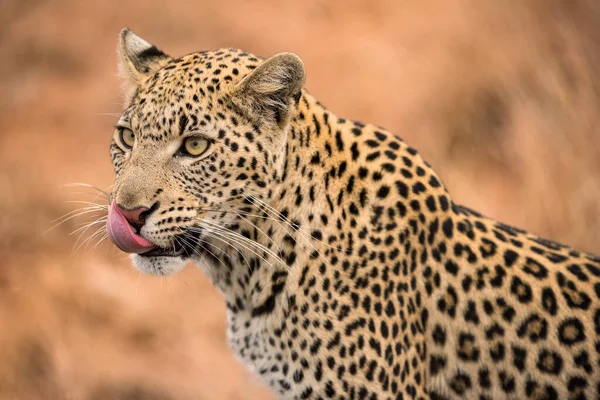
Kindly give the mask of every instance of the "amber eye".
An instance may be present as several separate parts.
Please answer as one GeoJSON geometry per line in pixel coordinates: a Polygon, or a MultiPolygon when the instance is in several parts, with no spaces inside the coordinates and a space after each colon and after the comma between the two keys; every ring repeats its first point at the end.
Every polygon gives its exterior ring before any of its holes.
{"type": "Polygon", "coordinates": [[[197,137],[189,137],[185,139],[182,148],[182,152],[183,154],[195,157],[199,156],[205,152],[208,148],[209,144],[208,140],[203,138],[197,137]]]}
{"type": "Polygon", "coordinates": [[[135,135],[131,129],[120,127],[119,130],[119,138],[121,142],[125,148],[130,149],[133,147],[135,140],[135,135]]]}

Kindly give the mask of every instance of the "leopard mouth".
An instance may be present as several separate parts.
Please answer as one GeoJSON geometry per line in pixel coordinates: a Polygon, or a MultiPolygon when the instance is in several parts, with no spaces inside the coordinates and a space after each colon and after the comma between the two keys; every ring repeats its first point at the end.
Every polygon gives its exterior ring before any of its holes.
{"type": "Polygon", "coordinates": [[[197,253],[197,249],[200,239],[201,234],[198,230],[190,233],[184,232],[173,237],[173,245],[169,247],[156,247],[146,252],[138,253],[139,256],[144,257],[179,257],[185,259],[191,258],[195,254],[197,253]]]}

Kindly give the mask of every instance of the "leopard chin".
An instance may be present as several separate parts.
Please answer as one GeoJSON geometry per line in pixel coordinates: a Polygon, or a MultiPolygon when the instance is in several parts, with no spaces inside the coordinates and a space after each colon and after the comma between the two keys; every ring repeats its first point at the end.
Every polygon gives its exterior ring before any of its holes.
{"type": "Polygon", "coordinates": [[[137,254],[133,254],[131,257],[132,263],[136,269],[145,274],[159,276],[170,276],[182,270],[186,264],[186,259],[181,256],[148,256],[137,254]]]}

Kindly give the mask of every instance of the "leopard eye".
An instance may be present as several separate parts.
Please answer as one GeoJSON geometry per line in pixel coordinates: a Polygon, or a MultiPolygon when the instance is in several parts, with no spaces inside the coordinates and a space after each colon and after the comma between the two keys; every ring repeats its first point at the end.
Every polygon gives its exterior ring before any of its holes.
{"type": "Polygon", "coordinates": [[[132,149],[133,146],[135,142],[135,135],[131,129],[120,127],[119,130],[119,139],[123,146],[128,149],[132,149]]]}
{"type": "Polygon", "coordinates": [[[181,150],[183,154],[188,156],[197,157],[204,153],[208,149],[209,145],[209,141],[206,139],[198,137],[187,137],[184,142],[181,150]]]}

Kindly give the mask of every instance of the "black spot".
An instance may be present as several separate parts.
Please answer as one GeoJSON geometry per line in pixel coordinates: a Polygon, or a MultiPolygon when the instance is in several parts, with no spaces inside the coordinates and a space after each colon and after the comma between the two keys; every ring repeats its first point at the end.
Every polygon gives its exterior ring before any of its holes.
{"type": "Polygon", "coordinates": [[[481,240],[483,244],[479,246],[480,253],[483,258],[487,258],[491,257],[496,254],[496,250],[497,246],[494,242],[486,238],[482,238],[481,240]]]}
{"type": "Polygon", "coordinates": [[[525,264],[522,269],[527,273],[539,279],[543,279],[548,276],[548,272],[547,268],[540,263],[533,259],[527,256],[525,264]]]}
{"type": "Polygon", "coordinates": [[[369,172],[367,168],[361,167],[360,167],[358,171],[358,175],[360,179],[363,179],[367,177],[369,172]]]}
{"type": "Polygon", "coordinates": [[[499,265],[495,265],[494,269],[495,271],[495,275],[492,275],[490,280],[490,284],[494,287],[501,287],[503,284],[504,278],[506,274],[505,270],[499,265]]]}
{"type": "Polygon", "coordinates": [[[502,370],[499,374],[499,378],[502,390],[507,393],[511,393],[514,392],[515,388],[515,380],[513,376],[509,374],[502,370]]]}
{"type": "Polygon", "coordinates": [[[502,318],[506,321],[510,323],[513,319],[516,313],[515,309],[513,307],[509,306],[502,311],[502,318]]]}
{"type": "Polygon", "coordinates": [[[492,303],[488,300],[484,300],[483,304],[485,313],[488,315],[492,315],[494,312],[494,308],[492,303]]]}
{"type": "Polygon", "coordinates": [[[374,133],[378,140],[382,142],[386,140],[387,139],[387,135],[379,131],[375,131],[374,133]]]}
{"type": "Polygon", "coordinates": [[[373,161],[380,157],[380,154],[382,154],[378,151],[377,151],[367,154],[366,159],[368,161],[373,161]]]}
{"type": "Polygon", "coordinates": [[[575,364],[578,368],[580,368],[584,369],[587,374],[591,374],[593,372],[593,368],[590,362],[588,353],[584,350],[581,351],[581,352],[574,356],[573,360],[575,364]]]}
{"type": "Polygon", "coordinates": [[[375,352],[379,356],[381,356],[381,346],[380,342],[373,337],[371,337],[371,338],[369,341],[369,345],[375,352]]]}
{"type": "Polygon", "coordinates": [[[389,193],[390,189],[390,187],[385,185],[380,187],[377,193],[377,197],[381,199],[383,199],[387,197],[389,193]]]}
{"type": "Polygon", "coordinates": [[[541,293],[541,302],[543,309],[553,316],[556,315],[558,308],[557,304],[557,300],[552,289],[549,287],[545,287],[541,293]]]}
{"type": "Polygon", "coordinates": [[[526,349],[523,348],[518,346],[513,345],[512,347],[513,357],[513,362],[515,366],[518,370],[522,372],[525,370],[527,353],[526,349]]]}
{"type": "Polygon", "coordinates": [[[355,161],[357,160],[360,155],[360,153],[358,150],[357,144],[358,143],[354,142],[351,147],[352,160],[355,161]]]}
{"type": "Polygon", "coordinates": [[[467,293],[469,292],[471,288],[473,283],[473,279],[468,275],[467,275],[463,278],[462,282],[462,286],[465,293],[467,293]]]}
{"type": "Polygon", "coordinates": [[[597,277],[600,277],[600,266],[595,266],[591,264],[587,263],[586,262],[585,266],[588,271],[593,275],[597,277]]]}
{"type": "Polygon", "coordinates": [[[311,157],[310,164],[315,165],[321,164],[320,163],[320,154],[318,151],[311,157]]]}
{"type": "Polygon", "coordinates": [[[506,225],[502,223],[497,223],[496,226],[499,229],[503,231],[511,236],[517,236],[519,233],[523,234],[527,233],[524,230],[510,226],[506,225]]]}
{"type": "Polygon", "coordinates": [[[403,182],[401,181],[397,181],[395,182],[398,193],[398,194],[404,198],[407,198],[408,196],[409,189],[407,185],[403,182]]]}
{"type": "Polygon", "coordinates": [[[570,307],[584,310],[588,309],[591,303],[591,299],[585,292],[579,291],[573,282],[565,279],[563,274],[559,272],[557,275],[557,280],[562,289],[561,292],[567,303],[570,307]]]}
{"type": "Polygon", "coordinates": [[[582,323],[579,319],[571,317],[572,318],[568,318],[561,322],[558,328],[558,336],[560,341],[567,346],[571,346],[577,343],[582,342],[586,339],[585,329],[582,323]]]}
{"type": "Polygon", "coordinates": [[[435,355],[431,355],[429,361],[429,371],[432,376],[434,376],[438,374],[441,370],[445,368],[446,364],[446,358],[442,356],[435,355]]]}
{"type": "Polygon", "coordinates": [[[388,159],[389,159],[393,161],[397,158],[397,155],[393,152],[389,150],[385,150],[384,153],[388,159]]]}
{"type": "Polygon", "coordinates": [[[568,258],[569,257],[560,254],[552,253],[547,253],[546,256],[546,258],[554,264],[563,262],[567,260],[568,258]]]}
{"type": "Polygon", "coordinates": [[[458,297],[455,290],[452,286],[448,286],[445,296],[440,297],[437,303],[438,309],[442,312],[446,312],[450,317],[454,318],[456,314],[456,310],[458,301],[458,297]]]}
{"type": "Polygon", "coordinates": [[[548,385],[546,385],[542,390],[538,382],[531,380],[527,380],[525,387],[525,392],[529,399],[535,394],[537,398],[547,400],[558,400],[558,394],[555,389],[548,385]]]}
{"type": "Polygon", "coordinates": [[[439,195],[438,198],[440,205],[441,210],[445,212],[448,211],[449,207],[450,207],[448,199],[445,195],[439,195]]]}
{"type": "Polygon", "coordinates": [[[277,297],[283,290],[285,286],[285,282],[283,283],[278,283],[273,285],[272,291],[271,295],[267,297],[263,304],[257,307],[252,310],[252,317],[260,317],[266,314],[270,314],[274,310],[275,306],[275,302],[277,297]]]}
{"type": "Polygon", "coordinates": [[[537,363],[536,366],[541,371],[548,374],[557,375],[561,372],[563,365],[563,361],[559,354],[556,352],[544,349],[539,352],[537,363]]]}
{"type": "MultiPolygon", "coordinates": [[[[580,376],[572,376],[574,377],[570,377],[568,381],[567,386],[569,393],[575,393],[583,391],[588,385],[588,383],[586,379],[580,376]]],[[[586,398],[582,396],[578,396],[574,398],[581,399],[586,398]]]]}
{"type": "Polygon", "coordinates": [[[188,117],[184,114],[180,116],[179,123],[179,135],[183,135],[187,126],[189,120],[188,117]]]}
{"type": "Polygon", "coordinates": [[[504,360],[505,352],[505,347],[503,343],[497,342],[494,345],[490,346],[490,348],[489,353],[493,361],[498,362],[504,360]]]}
{"type": "Polygon", "coordinates": [[[451,260],[447,260],[449,261],[446,261],[445,266],[446,271],[455,276],[458,274],[458,270],[459,270],[458,264],[451,260]]]}
{"type": "Polygon", "coordinates": [[[318,352],[322,344],[322,340],[320,338],[316,338],[312,344],[310,348],[310,351],[312,355],[316,355],[318,352]]]}
{"type": "Polygon", "coordinates": [[[532,313],[528,318],[524,320],[522,324],[517,328],[517,336],[522,337],[527,336],[532,343],[535,343],[541,340],[545,340],[547,337],[548,329],[548,325],[547,321],[536,313],[532,313]]]}
{"type": "Polygon", "coordinates": [[[434,197],[430,195],[430,196],[427,197],[425,201],[427,207],[430,212],[436,212],[437,210],[435,199],[434,197]]]}
{"type": "Polygon", "coordinates": [[[467,308],[465,311],[465,321],[469,322],[473,322],[475,324],[479,324],[479,317],[477,311],[475,302],[471,300],[469,300],[467,304],[467,308]]]}
{"type": "Polygon", "coordinates": [[[311,237],[316,240],[321,241],[323,238],[322,234],[320,230],[313,230],[311,233],[311,237]]]}
{"type": "Polygon", "coordinates": [[[472,386],[470,377],[466,374],[459,371],[450,382],[450,387],[456,394],[461,395],[465,394],[472,386]]]}
{"type": "Polygon", "coordinates": [[[424,184],[420,182],[416,182],[412,187],[412,190],[415,195],[418,195],[426,191],[426,188],[424,184]]]}
{"type": "Polygon", "coordinates": [[[517,298],[521,303],[527,303],[531,302],[533,298],[532,291],[530,285],[526,283],[516,276],[514,276],[511,283],[511,291],[517,298]]]}
{"type": "Polygon", "coordinates": [[[461,359],[465,361],[471,361],[475,362],[479,360],[480,351],[476,344],[475,338],[472,334],[466,333],[461,333],[459,336],[459,341],[457,351],[457,356],[461,359]]]}
{"type": "Polygon", "coordinates": [[[448,239],[452,239],[453,235],[453,230],[454,226],[453,222],[451,218],[446,218],[442,224],[442,230],[448,239]]]}
{"type": "Polygon", "coordinates": [[[379,146],[381,144],[377,140],[369,139],[364,142],[366,143],[368,147],[375,148],[379,146]]]}
{"type": "Polygon", "coordinates": [[[504,256],[504,260],[505,264],[507,267],[511,267],[515,263],[518,258],[518,253],[510,249],[505,251],[504,256]]]}
{"type": "Polygon", "coordinates": [[[491,382],[490,378],[489,371],[487,368],[483,368],[478,370],[478,376],[479,384],[482,388],[487,389],[491,387],[491,382]]]}
{"type": "Polygon", "coordinates": [[[442,346],[445,344],[446,340],[446,335],[445,331],[440,325],[436,325],[432,333],[432,337],[435,343],[440,345],[442,346]]]}
{"type": "Polygon", "coordinates": [[[565,268],[579,280],[585,282],[587,282],[589,279],[587,275],[578,264],[572,264],[568,266],[565,268]]]}

